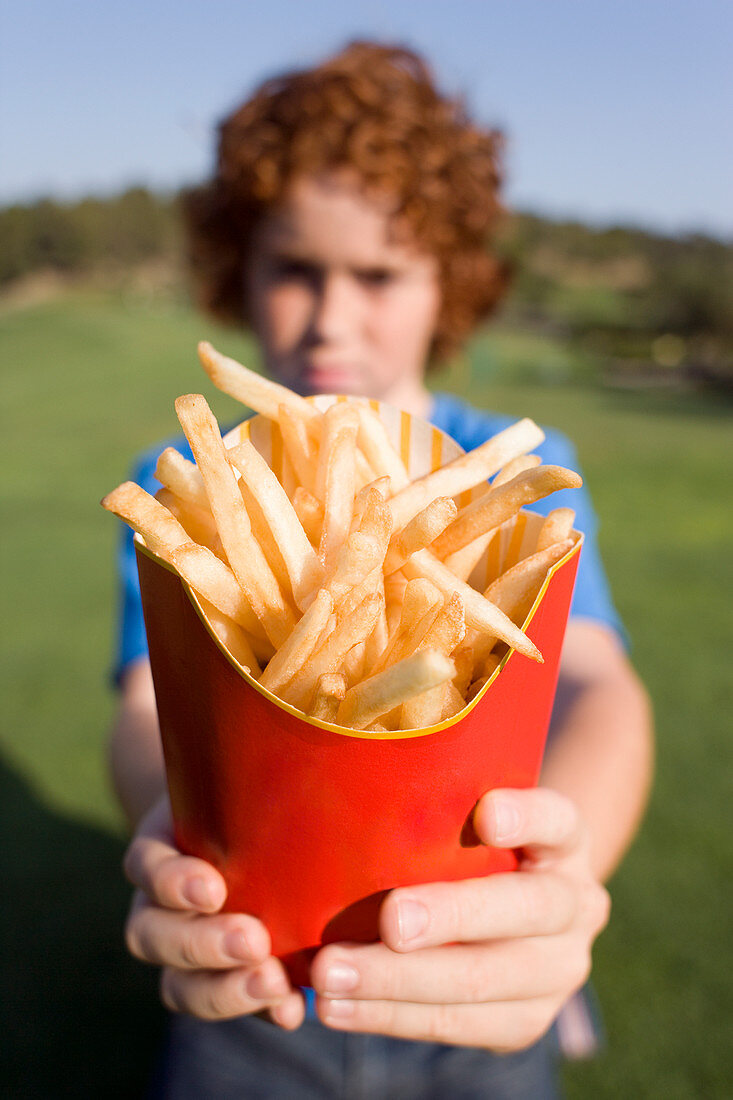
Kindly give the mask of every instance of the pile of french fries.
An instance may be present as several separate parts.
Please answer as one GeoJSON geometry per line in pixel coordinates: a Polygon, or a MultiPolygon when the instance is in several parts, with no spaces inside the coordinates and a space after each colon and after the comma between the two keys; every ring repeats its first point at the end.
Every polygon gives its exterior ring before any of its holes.
{"type": "Polygon", "coordinates": [[[543,465],[532,451],[545,437],[533,421],[522,419],[470,452],[412,481],[381,420],[366,402],[336,402],[324,411],[285,387],[263,378],[202,342],[198,354],[214,385],[278,425],[283,449],[281,480],[248,438],[228,448],[205,398],[194,393],[177,398],[176,412],[195,459],[194,464],[171,447],[161,453],[155,474],[164,487],[153,497],[130,481],[105,496],[101,505],[130,524],[151,551],[170,565],[196,594],[210,626],[236,662],[270,692],[313,719],[368,732],[421,729],[448,720],[462,710],[484,686],[510,648],[538,662],[542,656],[521,629],[548,572],[574,545],[572,509],[555,509],[542,524],[535,550],[478,591],[467,581],[502,527],[514,523],[521,509],[558,489],[581,486],[581,478],[570,469],[543,465]],[[484,482],[486,488],[460,509],[455,500],[484,482]]]}

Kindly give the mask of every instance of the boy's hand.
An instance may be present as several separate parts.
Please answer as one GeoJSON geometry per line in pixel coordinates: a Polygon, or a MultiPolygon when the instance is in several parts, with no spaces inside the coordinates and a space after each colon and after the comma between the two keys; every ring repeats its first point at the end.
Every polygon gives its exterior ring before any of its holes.
{"type": "Polygon", "coordinates": [[[329,1026],[345,1030],[482,1047],[503,1053],[530,1046],[547,1031],[565,1001],[584,983],[589,973],[592,943],[608,919],[609,897],[590,872],[588,837],[573,803],[552,789],[494,791],[481,799],[475,814],[475,829],[485,844],[524,849],[519,871],[460,882],[395,889],[383,903],[380,920],[381,944],[333,944],[320,951],[311,968],[319,1016],[329,1026]]]}
{"type": "Polygon", "coordinates": [[[304,1017],[303,994],[293,989],[281,963],[270,955],[270,936],[261,922],[248,915],[219,912],[226,898],[226,887],[220,872],[203,860],[181,855],[173,844],[169,802],[166,797],[158,802],[142,821],[125,855],[125,873],[137,888],[126,927],[126,945],[137,958],[162,967],[161,997],[168,1008],[210,1020],[224,1019],[268,1010],[273,1021],[286,1029],[298,1028],[304,1017]]]}

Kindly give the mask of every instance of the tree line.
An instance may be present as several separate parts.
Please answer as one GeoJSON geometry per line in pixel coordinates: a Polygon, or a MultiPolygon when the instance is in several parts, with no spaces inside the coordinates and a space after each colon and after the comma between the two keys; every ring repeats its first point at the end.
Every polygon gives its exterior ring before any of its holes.
{"type": "MultiPolygon", "coordinates": [[[[704,379],[733,385],[733,245],[704,234],[668,236],[633,227],[597,228],[577,222],[564,222],[521,212],[510,217],[500,245],[515,271],[512,290],[504,316],[508,322],[532,331],[557,334],[607,361],[633,363],[656,357],[660,366],[688,368],[704,379]]],[[[24,277],[43,270],[76,277],[106,269],[125,271],[151,260],[166,261],[183,287],[185,262],[177,195],[160,195],[137,186],[111,198],[86,198],[70,203],[49,198],[0,208],[0,295],[24,277]]]]}

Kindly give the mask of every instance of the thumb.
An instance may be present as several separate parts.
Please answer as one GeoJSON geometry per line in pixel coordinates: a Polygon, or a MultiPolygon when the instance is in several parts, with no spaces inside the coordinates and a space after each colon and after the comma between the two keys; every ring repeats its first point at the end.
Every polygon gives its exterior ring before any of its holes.
{"type": "Polygon", "coordinates": [[[474,813],[474,829],[483,843],[500,848],[523,848],[526,857],[536,861],[563,858],[579,848],[584,838],[584,828],[575,805],[568,798],[549,788],[529,789],[501,789],[492,791],[481,798],[474,813]]]}

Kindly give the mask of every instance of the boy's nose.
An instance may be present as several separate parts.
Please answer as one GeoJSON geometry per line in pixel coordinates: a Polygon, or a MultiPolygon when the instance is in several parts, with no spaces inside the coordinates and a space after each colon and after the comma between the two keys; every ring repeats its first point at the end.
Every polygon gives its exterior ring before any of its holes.
{"type": "Polygon", "coordinates": [[[336,273],[325,275],[318,288],[313,317],[313,326],[315,333],[320,340],[329,343],[340,342],[351,335],[359,313],[358,291],[347,274],[336,273]]]}

